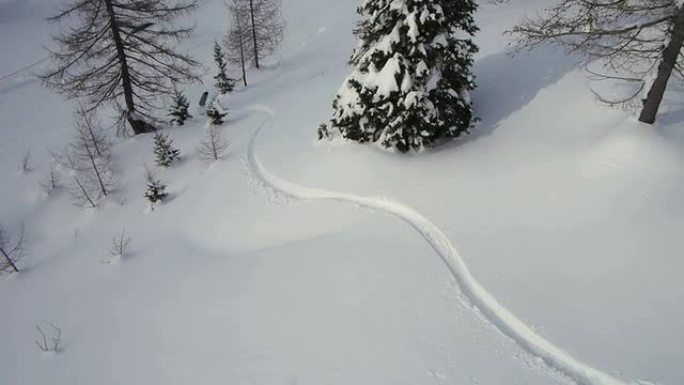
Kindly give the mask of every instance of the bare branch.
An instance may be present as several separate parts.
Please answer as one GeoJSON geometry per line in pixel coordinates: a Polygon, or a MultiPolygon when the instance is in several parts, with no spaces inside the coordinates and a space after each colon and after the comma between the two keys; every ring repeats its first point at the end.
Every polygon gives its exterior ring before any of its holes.
{"type": "Polygon", "coordinates": [[[132,240],[127,234],[124,227],[119,235],[113,237],[111,246],[110,247],[109,252],[112,257],[124,257],[130,244],[132,240]]]}
{"type": "Polygon", "coordinates": [[[62,336],[62,330],[53,323],[51,321],[48,325],[51,327],[52,331],[49,338],[49,343],[48,341],[48,337],[44,331],[37,324],[35,327],[41,337],[34,343],[44,352],[58,352],[61,350],[62,336]]]}

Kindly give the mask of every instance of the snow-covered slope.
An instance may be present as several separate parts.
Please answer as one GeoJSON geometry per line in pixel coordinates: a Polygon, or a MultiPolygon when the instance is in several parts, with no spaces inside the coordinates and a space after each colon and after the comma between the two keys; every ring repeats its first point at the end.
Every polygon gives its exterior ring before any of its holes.
{"type": "MultiPolygon", "coordinates": [[[[475,67],[479,86],[474,99],[481,122],[470,138],[420,155],[389,154],[368,146],[314,142],[316,126],[329,117],[332,98],[349,71],[346,60],[353,46],[354,0],[287,0],[282,6],[289,28],[282,52],[269,60],[263,71],[250,73],[253,82],[222,101],[230,113],[224,132],[232,140],[229,157],[206,168],[195,151],[204,133],[205,120],[196,110],[191,125],[167,129],[184,156],[183,162],[159,173],[173,197],[151,213],[144,200],[144,163],[153,164],[152,137],[144,136],[121,140],[115,148],[122,187],[96,211],[72,206],[66,190],[46,198],[38,185],[52,162],[48,151],[69,143],[72,106],[42,88],[30,73],[39,65],[11,74],[42,59],[51,27],[42,21],[60,2],[0,0],[0,52],[14,52],[0,57],[0,223],[7,225],[25,224],[33,252],[22,262],[23,273],[0,277],[0,383],[7,384],[313,384],[579,384],[632,383],[641,380],[667,385],[684,382],[683,287],[678,273],[684,268],[679,234],[684,226],[684,158],[684,139],[678,93],[673,92],[658,126],[640,126],[629,113],[603,107],[595,103],[574,60],[549,49],[512,57],[505,55],[506,39],[500,34],[521,16],[547,4],[542,0],[521,0],[500,5],[482,4],[479,15],[481,52],[475,67]],[[459,249],[461,261],[488,296],[523,324],[495,317],[449,268],[436,251],[453,246],[459,249]],[[35,325],[53,322],[64,331],[64,346],[60,354],[43,354],[35,345],[35,325]],[[124,228],[133,238],[130,255],[119,261],[108,260],[109,240],[124,228]],[[317,200],[322,189],[344,197],[379,197],[356,206],[333,200],[317,200]],[[31,148],[33,172],[19,172],[23,153],[31,148]],[[524,338],[542,338],[551,345],[534,350],[524,338]],[[590,369],[583,377],[572,360],[590,369]]],[[[211,43],[223,35],[225,18],[222,0],[205,0],[195,16],[199,30],[187,47],[209,67],[205,85],[188,89],[194,107],[204,87],[211,89],[211,43]]]]}

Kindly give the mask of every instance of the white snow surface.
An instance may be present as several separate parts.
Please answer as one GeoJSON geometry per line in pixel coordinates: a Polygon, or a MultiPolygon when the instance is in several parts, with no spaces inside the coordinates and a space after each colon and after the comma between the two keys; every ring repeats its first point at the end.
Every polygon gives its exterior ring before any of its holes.
{"type": "Polygon", "coordinates": [[[194,16],[199,30],[185,47],[207,64],[205,84],[187,88],[193,117],[186,126],[166,128],[184,158],[171,168],[156,170],[172,197],[150,212],[144,198],[144,164],[153,165],[152,135],[117,140],[115,148],[121,187],[96,210],[74,207],[65,188],[46,197],[38,186],[53,162],[48,151],[66,146],[72,133],[72,104],[42,88],[33,74],[40,69],[52,27],[43,21],[61,2],[0,0],[0,53],[0,80],[0,224],[15,228],[24,223],[32,251],[20,264],[21,274],[0,276],[0,384],[314,384],[557,384],[608,385],[646,383],[673,385],[684,383],[684,325],[681,232],[684,227],[684,140],[681,89],[672,87],[656,126],[639,125],[631,113],[601,106],[593,98],[577,60],[550,49],[506,56],[507,38],[500,34],[527,12],[536,12],[548,3],[543,0],[521,0],[494,6],[484,1],[478,14],[480,53],[474,67],[479,88],[471,95],[481,121],[470,137],[434,150],[406,156],[352,143],[314,142],[317,125],[330,117],[332,97],[352,69],[345,64],[354,46],[355,0],[289,0],[282,3],[288,29],[282,52],[268,59],[263,70],[249,72],[251,84],[220,100],[228,114],[223,132],[232,144],[225,160],[207,166],[196,153],[207,123],[197,105],[200,94],[213,86],[212,44],[226,30],[223,1],[205,0],[194,16]],[[35,346],[35,326],[53,322],[65,332],[62,352],[46,355],[35,346]],[[123,227],[132,238],[130,253],[114,261],[107,253],[111,240],[123,227]],[[33,171],[20,172],[22,155],[31,149],[33,171]]]}

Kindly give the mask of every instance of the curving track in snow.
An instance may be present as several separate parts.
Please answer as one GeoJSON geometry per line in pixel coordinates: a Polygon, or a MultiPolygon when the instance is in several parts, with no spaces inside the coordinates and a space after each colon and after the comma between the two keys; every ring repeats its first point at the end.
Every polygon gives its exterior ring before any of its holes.
{"type": "Polygon", "coordinates": [[[508,336],[530,354],[542,360],[549,367],[567,377],[579,385],[613,385],[646,384],[642,382],[626,382],[578,360],[537,333],[502,305],[473,277],[461,256],[445,234],[425,216],[408,206],[387,198],[367,197],[297,185],[270,173],[263,167],[256,154],[256,143],[260,132],[275,114],[272,110],[264,106],[252,106],[250,110],[266,114],[268,117],[254,133],[249,143],[247,151],[247,161],[252,173],[266,186],[286,195],[303,200],[329,200],[349,203],[385,212],[401,219],[419,232],[441,258],[450,270],[470,304],[477,308],[496,329],[508,336]]]}

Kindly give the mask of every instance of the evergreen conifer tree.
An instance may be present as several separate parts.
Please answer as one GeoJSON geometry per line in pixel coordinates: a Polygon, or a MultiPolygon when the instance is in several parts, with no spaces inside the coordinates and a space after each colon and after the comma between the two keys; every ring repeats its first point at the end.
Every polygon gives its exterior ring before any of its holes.
{"type": "Polygon", "coordinates": [[[155,133],[154,139],[155,147],[154,152],[156,156],[156,161],[157,165],[164,167],[168,167],[175,161],[180,157],[180,152],[177,148],[173,147],[172,140],[166,135],[159,133],[155,133]]]}
{"type": "Polygon", "coordinates": [[[166,186],[158,179],[155,176],[152,172],[148,170],[147,173],[147,188],[145,194],[145,198],[152,203],[152,209],[154,209],[154,205],[158,202],[162,201],[169,195],[166,191],[166,186]]]}
{"type": "Polygon", "coordinates": [[[474,87],[474,80],[470,69],[477,47],[470,38],[477,30],[473,17],[477,6],[473,0],[364,0],[357,12],[363,17],[355,33],[359,41],[350,61],[356,68],[342,86],[333,104],[334,112],[330,127],[347,139],[363,142],[376,142],[387,148],[395,148],[403,152],[425,148],[445,138],[457,137],[467,131],[474,119],[468,94],[474,87]]]}
{"type": "Polygon", "coordinates": [[[221,94],[225,94],[233,91],[235,83],[235,80],[229,77],[226,72],[227,71],[225,57],[220,45],[216,41],[214,44],[214,59],[218,68],[218,73],[213,77],[216,81],[215,85],[221,94]]]}
{"type": "Polygon", "coordinates": [[[182,126],[188,118],[192,118],[188,111],[189,107],[189,103],[186,96],[180,91],[175,91],[173,105],[169,110],[169,114],[172,118],[170,122],[177,125],[182,126]]]}
{"type": "Polygon", "coordinates": [[[213,125],[221,125],[224,123],[223,119],[227,114],[213,104],[207,109],[207,115],[210,119],[210,123],[213,125]]]}

